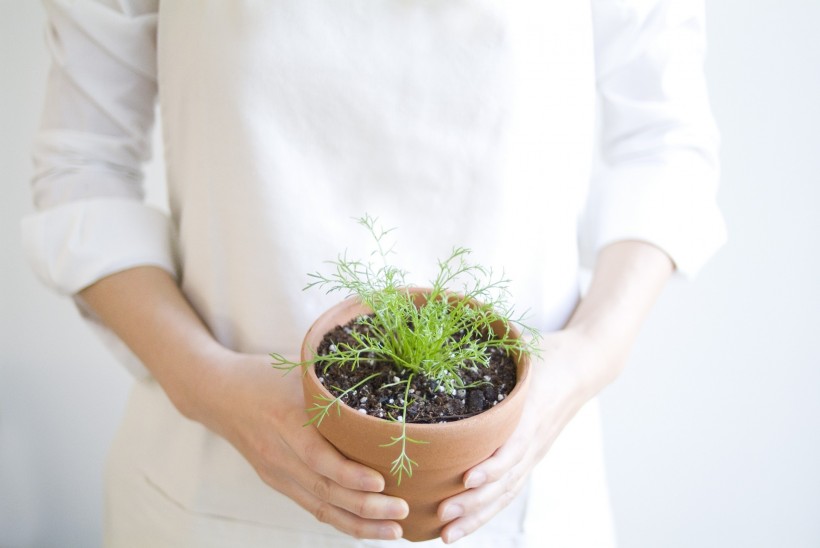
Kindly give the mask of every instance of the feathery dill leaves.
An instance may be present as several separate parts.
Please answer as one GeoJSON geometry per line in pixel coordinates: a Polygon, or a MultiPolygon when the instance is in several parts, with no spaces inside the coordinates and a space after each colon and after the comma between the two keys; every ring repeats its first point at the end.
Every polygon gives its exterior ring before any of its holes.
{"type": "MultiPolygon", "coordinates": [[[[366,215],[357,222],[368,231],[375,245],[367,260],[349,258],[345,252],[329,263],[332,267],[330,274],[312,273],[305,289],[318,288],[358,298],[373,313],[358,317],[357,322],[366,328],[350,332],[356,344],[339,344],[327,352],[303,362],[293,362],[278,354],[271,354],[274,367],[288,371],[298,367],[319,367],[323,371],[335,367],[355,368],[366,359],[392,362],[397,366],[398,383],[405,386],[405,398],[388,417],[401,425],[401,433],[382,446],[398,446],[401,452],[393,464],[392,472],[400,484],[403,476],[411,477],[416,463],[408,455],[408,444],[426,443],[406,436],[407,410],[414,400],[408,390],[414,378],[421,377],[442,386],[447,393],[475,386],[463,382],[459,372],[466,368],[488,367],[490,349],[499,349],[508,355],[531,354],[536,351],[539,336],[536,330],[526,325],[523,316],[515,316],[509,301],[509,280],[497,275],[490,269],[469,261],[470,249],[456,246],[446,258],[438,261],[438,271],[431,283],[425,302],[418,306],[413,294],[407,291],[407,272],[389,263],[389,257],[395,250],[388,238],[394,229],[382,229],[376,218],[366,215]],[[514,324],[522,336],[514,336],[511,328],[514,324]]],[[[342,394],[335,398],[317,400],[308,411],[312,414],[308,424],[321,422],[333,408],[341,404],[342,394]]]]}

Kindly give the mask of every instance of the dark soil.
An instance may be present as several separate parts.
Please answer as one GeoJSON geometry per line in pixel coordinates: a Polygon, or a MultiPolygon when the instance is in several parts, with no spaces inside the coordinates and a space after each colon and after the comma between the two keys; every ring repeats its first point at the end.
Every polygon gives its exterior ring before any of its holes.
{"type": "MultiPolygon", "coordinates": [[[[475,387],[459,389],[449,393],[435,381],[417,375],[412,381],[410,391],[411,404],[407,411],[407,422],[426,423],[447,422],[463,419],[485,411],[504,399],[512,390],[516,382],[516,366],[514,360],[504,351],[497,349],[488,349],[489,366],[466,367],[460,374],[464,386],[476,384],[475,387]]],[[[392,361],[371,360],[366,360],[352,371],[347,367],[331,367],[323,373],[321,361],[316,364],[316,373],[322,383],[335,397],[372,374],[379,373],[377,377],[343,397],[342,401],[351,407],[375,417],[388,419],[400,417],[401,411],[391,407],[403,405],[406,383],[386,387],[408,377],[408,372],[401,371],[392,361]]],[[[348,333],[366,328],[354,319],[344,326],[338,326],[326,334],[318,349],[318,355],[327,355],[331,350],[331,345],[345,344],[355,347],[355,341],[348,333]]]]}

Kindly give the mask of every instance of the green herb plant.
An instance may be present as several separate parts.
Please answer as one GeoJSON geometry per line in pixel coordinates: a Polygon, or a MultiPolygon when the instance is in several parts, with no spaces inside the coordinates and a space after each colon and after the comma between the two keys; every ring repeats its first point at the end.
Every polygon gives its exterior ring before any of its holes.
{"type": "MultiPolygon", "coordinates": [[[[394,229],[384,229],[377,225],[377,219],[366,215],[358,220],[374,240],[375,247],[368,260],[351,260],[344,254],[329,263],[335,267],[331,274],[312,273],[306,289],[315,287],[356,297],[372,311],[372,315],[361,315],[356,321],[368,328],[350,332],[356,344],[339,343],[326,353],[302,362],[291,361],[279,354],[271,354],[274,367],[288,371],[298,367],[318,367],[324,372],[333,367],[343,367],[354,370],[367,359],[393,362],[399,372],[383,388],[403,385],[404,397],[398,399],[387,419],[401,424],[401,432],[381,447],[398,446],[399,454],[392,464],[391,472],[400,484],[403,476],[411,477],[416,463],[408,454],[408,445],[427,443],[407,436],[407,411],[417,396],[410,393],[411,384],[417,376],[436,383],[447,393],[476,386],[464,383],[459,372],[466,368],[476,369],[489,366],[489,351],[495,348],[512,355],[533,354],[539,337],[537,331],[525,324],[522,316],[514,317],[509,299],[509,280],[494,274],[492,270],[468,261],[470,249],[456,246],[445,260],[438,260],[438,273],[432,281],[425,303],[418,307],[406,283],[407,273],[388,262],[394,248],[387,246],[387,237],[394,229]],[[510,327],[515,324],[522,336],[514,337],[510,327]],[[493,328],[493,324],[504,326],[498,333],[493,328]]],[[[332,387],[338,395],[318,399],[308,411],[311,416],[307,423],[319,425],[335,406],[338,412],[345,396],[379,375],[374,374],[347,388],[332,387]]]]}

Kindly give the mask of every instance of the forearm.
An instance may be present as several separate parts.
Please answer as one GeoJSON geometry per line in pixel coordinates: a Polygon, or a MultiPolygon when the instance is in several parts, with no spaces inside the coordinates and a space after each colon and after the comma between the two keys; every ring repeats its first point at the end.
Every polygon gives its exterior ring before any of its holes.
{"type": "Polygon", "coordinates": [[[80,296],[102,321],[120,337],[139,358],[161,385],[177,408],[189,418],[199,419],[204,393],[214,390],[216,367],[229,352],[216,341],[188,302],[171,276],[165,271],[156,267],[138,267],[117,273],[102,279],[80,292],[80,296]]]}
{"type": "Polygon", "coordinates": [[[513,435],[494,455],[465,474],[465,492],[443,502],[438,509],[443,521],[453,520],[443,530],[442,537],[449,543],[475,530],[502,509],[522,486],[535,465],[544,457],[564,427],[582,406],[618,374],[645,317],[673,270],[673,263],[665,253],[651,244],[635,241],[623,241],[606,246],[599,255],[589,290],[579,304],[564,329],[543,336],[540,358],[531,370],[530,391],[525,410],[513,435]]]}
{"type": "Polygon", "coordinates": [[[597,348],[600,359],[593,362],[588,370],[582,372],[586,384],[592,392],[597,392],[616,377],[623,365],[644,320],[674,269],[674,265],[668,255],[653,245],[639,241],[621,241],[607,246],[600,252],[589,289],[581,301],[567,324],[566,329],[577,334],[597,348]]]}

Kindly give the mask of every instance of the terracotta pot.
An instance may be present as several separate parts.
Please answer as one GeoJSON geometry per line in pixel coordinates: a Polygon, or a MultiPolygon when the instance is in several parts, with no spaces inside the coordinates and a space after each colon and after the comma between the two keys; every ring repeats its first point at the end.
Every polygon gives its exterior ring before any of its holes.
{"type": "MultiPolygon", "coordinates": [[[[409,456],[418,463],[411,477],[404,477],[400,486],[390,472],[391,463],[398,455],[397,447],[379,447],[401,432],[401,424],[360,413],[343,404],[339,415],[334,411],[326,415],[319,428],[320,433],[345,456],[379,471],[384,476],[386,483],[384,493],[400,497],[408,502],[410,509],[409,516],[401,522],[405,538],[412,541],[427,540],[438,537],[444,524],[437,518],[437,509],[440,502],[463,491],[463,475],[470,468],[489,457],[511,434],[520,418],[529,381],[529,360],[522,356],[517,363],[517,385],[507,397],[489,410],[466,419],[440,424],[408,424],[407,433],[410,438],[429,442],[425,444],[411,444],[408,449],[409,456]]],[[[330,308],[316,320],[306,334],[301,351],[302,361],[310,359],[326,333],[359,315],[371,312],[355,299],[347,299],[330,308]]],[[[311,366],[303,378],[305,401],[309,404],[318,395],[333,397],[319,381],[311,366]]],[[[418,303],[425,301],[426,289],[412,289],[418,303]]]]}

